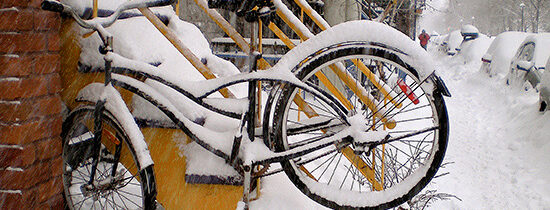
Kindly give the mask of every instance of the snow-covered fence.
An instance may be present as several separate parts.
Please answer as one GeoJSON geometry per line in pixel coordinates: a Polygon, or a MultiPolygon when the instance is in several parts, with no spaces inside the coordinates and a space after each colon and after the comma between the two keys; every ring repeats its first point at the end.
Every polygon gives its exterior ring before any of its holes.
{"type": "Polygon", "coordinates": [[[61,22],[58,14],[48,12],[40,10],[41,0],[0,0],[0,209],[64,209],[62,178],[61,140],[60,136],[62,119],[61,115],[62,107],[59,94],[61,90],[61,82],[58,72],[60,68],[60,59],[59,52],[60,48],[59,33],[61,22]]]}

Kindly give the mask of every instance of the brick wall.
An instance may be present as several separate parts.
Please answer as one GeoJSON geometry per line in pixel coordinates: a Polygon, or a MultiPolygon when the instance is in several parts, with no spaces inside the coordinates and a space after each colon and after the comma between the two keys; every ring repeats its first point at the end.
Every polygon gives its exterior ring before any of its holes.
{"type": "Polygon", "coordinates": [[[60,68],[60,49],[59,32],[61,21],[57,14],[43,11],[39,9],[41,0],[0,0],[0,209],[62,209],[64,204],[62,193],[63,189],[61,175],[62,164],[61,153],[61,140],[59,136],[61,129],[61,102],[59,94],[61,90],[61,82],[58,72],[60,68]]]}

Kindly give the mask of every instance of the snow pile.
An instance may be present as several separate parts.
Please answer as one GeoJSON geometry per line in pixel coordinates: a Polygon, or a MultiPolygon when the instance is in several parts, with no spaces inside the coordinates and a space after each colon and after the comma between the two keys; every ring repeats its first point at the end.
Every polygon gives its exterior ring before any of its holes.
{"type": "Polygon", "coordinates": [[[463,39],[462,35],[460,34],[460,30],[457,30],[453,31],[447,35],[445,40],[444,41],[446,47],[446,51],[448,55],[455,55],[457,52],[457,47],[458,49],[461,43],[462,43],[463,39]]]}

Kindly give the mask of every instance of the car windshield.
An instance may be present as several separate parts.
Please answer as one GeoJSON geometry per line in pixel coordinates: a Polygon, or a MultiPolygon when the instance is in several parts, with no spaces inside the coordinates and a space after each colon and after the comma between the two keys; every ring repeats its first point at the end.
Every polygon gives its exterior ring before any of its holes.
{"type": "Polygon", "coordinates": [[[519,60],[531,61],[533,59],[534,55],[535,43],[531,42],[523,46],[523,47],[518,58],[519,58],[519,60]]]}

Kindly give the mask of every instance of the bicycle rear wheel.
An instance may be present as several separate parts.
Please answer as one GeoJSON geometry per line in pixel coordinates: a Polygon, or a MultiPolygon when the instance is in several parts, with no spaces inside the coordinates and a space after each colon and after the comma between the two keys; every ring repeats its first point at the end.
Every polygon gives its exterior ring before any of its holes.
{"type": "Polygon", "coordinates": [[[64,123],[62,136],[63,140],[63,180],[65,196],[69,209],[154,209],[155,194],[150,192],[155,192],[154,181],[150,181],[153,176],[152,170],[140,170],[140,164],[136,158],[136,154],[131,145],[128,137],[115,118],[107,111],[102,112],[102,127],[101,144],[99,150],[99,160],[94,153],[94,106],[83,106],[74,110],[69,116],[64,123]],[[92,173],[94,161],[98,162],[93,180],[92,173]]]}
{"type": "MultiPolygon", "coordinates": [[[[448,122],[446,108],[441,93],[430,91],[424,84],[428,82],[434,85],[431,76],[421,82],[415,70],[401,60],[394,52],[383,45],[369,42],[350,42],[337,44],[320,50],[300,62],[293,70],[298,78],[333,95],[349,115],[360,115],[367,123],[369,130],[387,130],[392,137],[411,135],[396,141],[378,146],[369,152],[358,153],[356,148],[351,144],[331,146],[292,160],[285,161],[281,163],[287,175],[296,187],[309,197],[321,204],[331,208],[389,208],[394,207],[410,199],[426,186],[435,174],[443,159],[448,139],[448,122]]],[[[336,109],[296,86],[284,85],[280,90],[273,112],[275,117],[273,121],[274,145],[277,151],[285,151],[298,146],[310,145],[347,127],[346,121],[340,118],[336,109]]]]}

